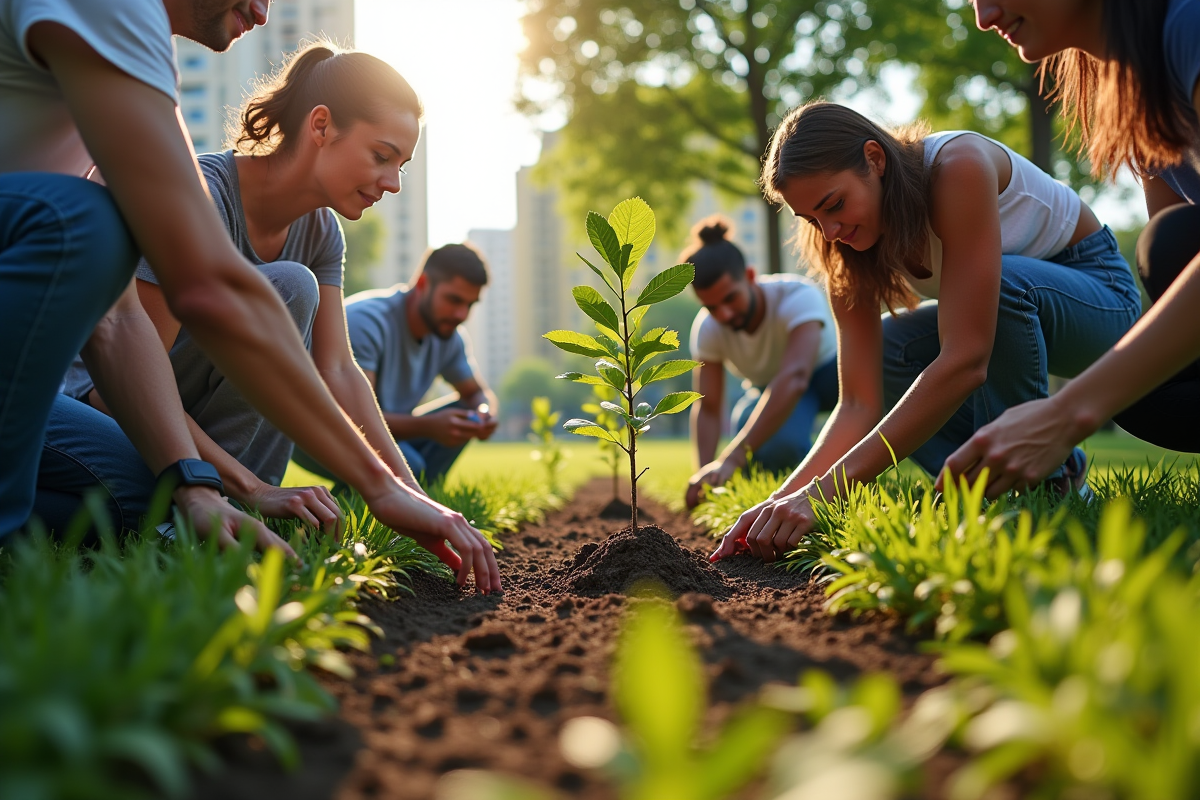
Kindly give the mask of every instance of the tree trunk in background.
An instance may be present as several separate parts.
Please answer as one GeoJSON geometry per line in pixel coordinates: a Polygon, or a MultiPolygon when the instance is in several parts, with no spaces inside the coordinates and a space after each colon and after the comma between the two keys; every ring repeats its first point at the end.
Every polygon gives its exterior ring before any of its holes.
{"type": "Polygon", "coordinates": [[[1029,102],[1030,115],[1031,161],[1042,170],[1052,175],[1054,174],[1052,160],[1054,150],[1053,137],[1053,118],[1050,103],[1039,93],[1036,78],[1024,89],[1029,102]]]}
{"type": "Polygon", "coordinates": [[[768,272],[775,274],[783,271],[782,258],[780,217],[777,208],[769,203],[765,203],[767,212],[768,266],[768,272]]]}

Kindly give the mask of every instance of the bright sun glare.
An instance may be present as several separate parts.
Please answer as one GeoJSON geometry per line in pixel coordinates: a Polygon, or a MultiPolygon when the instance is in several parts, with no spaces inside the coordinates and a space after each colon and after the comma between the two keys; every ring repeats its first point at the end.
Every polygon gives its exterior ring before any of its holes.
{"type": "Polygon", "coordinates": [[[464,239],[470,228],[511,228],[516,222],[515,175],[517,169],[536,160],[540,146],[532,125],[514,109],[518,55],[525,42],[519,21],[523,9],[519,0],[356,0],[356,47],[383,58],[397,68],[421,94],[426,108],[426,126],[421,147],[427,146],[429,173],[429,241],[432,246],[464,239]]]}

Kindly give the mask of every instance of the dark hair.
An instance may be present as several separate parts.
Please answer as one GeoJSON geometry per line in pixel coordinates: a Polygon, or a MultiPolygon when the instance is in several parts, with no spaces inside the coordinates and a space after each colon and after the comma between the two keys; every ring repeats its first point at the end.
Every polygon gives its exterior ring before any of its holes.
{"type": "Polygon", "coordinates": [[[1086,149],[1095,177],[1104,177],[1123,165],[1145,175],[1179,162],[1199,131],[1189,105],[1180,101],[1173,88],[1164,54],[1162,38],[1169,0],[1102,0],[1102,25],[1108,58],[1100,59],[1078,49],[1068,49],[1043,60],[1040,75],[1054,74],[1053,98],[1061,101],[1069,138],[1078,132],[1080,153],[1086,149]]]}
{"type": "Polygon", "coordinates": [[[693,264],[696,268],[692,286],[698,289],[706,289],[713,285],[725,274],[739,281],[746,273],[746,263],[742,251],[729,239],[733,234],[733,223],[724,215],[714,214],[699,221],[692,228],[690,233],[691,239],[679,257],[680,262],[693,264]]]}
{"type": "Polygon", "coordinates": [[[449,244],[427,252],[418,273],[414,276],[413,281],[422,274],[427,277],[431,286],[456,277],[462,278],[476,286],[485,286],[488,282],[488,270],[481,253],[468,243],[461,244],[449,244]]]}
{"type": "Polygon", "coordinates": [[[405,79],[387,63],[367,53],[343,50],[326,40],[309,44],[292,54],[281,68],[257,86],[253,94],[245,103],[230,131],[233,148],[244,154],[264,155],[275,152],[285,152],[291,147],[313,108],[322,105],[328,107],[334,125],[344,128],[360,120],[375,121],[379,110],[388,107],[411,111],[419,121],[425,116],[421,100],[405,79]]]}
{"type": "Polygon", "coordinates": [[[852,306],[860,302],[876,305],[914,307],[916,298],[900,271],[906,261],[926,247],[928,219],[928,178],[924,167],[921,143],[929,128],[920,122],[890,132],[855,111],[836,104],[817,101],[791,110],[776,130],[765,158],[760,184],[768,200],[779,205],[784,202],[781,193],[790,178],[850,170],[865,176],[870,169],[863,150],[868,140],[877,142],[887,156],[882,180],[882,238],[870,249],[860,253],[844,243],[827,241],[817,226],[800,223],[797,237],[804,257],[825,277],[831,295],[846,299],[852,306]]]}

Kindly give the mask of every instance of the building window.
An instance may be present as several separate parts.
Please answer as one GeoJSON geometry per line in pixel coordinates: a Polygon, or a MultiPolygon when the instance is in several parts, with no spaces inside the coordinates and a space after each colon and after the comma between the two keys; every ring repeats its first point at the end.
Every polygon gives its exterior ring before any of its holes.
{"type": "Polygon", "coordinates": [[[181,96],[184,101],[195,102],[202,101],[205,97],[207,93],[207,88],[203,85],[194,85],[188,86],[184,85],[181,90],[181,96]]]}
{"type": "Polygon", "coordinates": [[[182,59],[182,67],[186,70],[203,70],[206,66],[207,60],[204,54],[195,53],[189,54],[182,59]]]}
{"type": "Polygon", "coordinates": [[[205,113],[203,108],[193,108],[187,110],[184,115],[187,123],[192,124],[203,124],[205,120],[205,113]]]}

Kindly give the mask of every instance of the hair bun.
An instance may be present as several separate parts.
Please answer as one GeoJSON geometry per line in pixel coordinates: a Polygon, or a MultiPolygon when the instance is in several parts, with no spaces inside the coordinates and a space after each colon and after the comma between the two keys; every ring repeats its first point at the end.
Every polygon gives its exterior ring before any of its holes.
{"type": "Polygon", "coordinates": [[[717,244],[728,240],[731,234],[732,226],[731,222],[723,216],[715,215],[698,222],[694,230],[696,238],[704,245],[717,244]]]}

